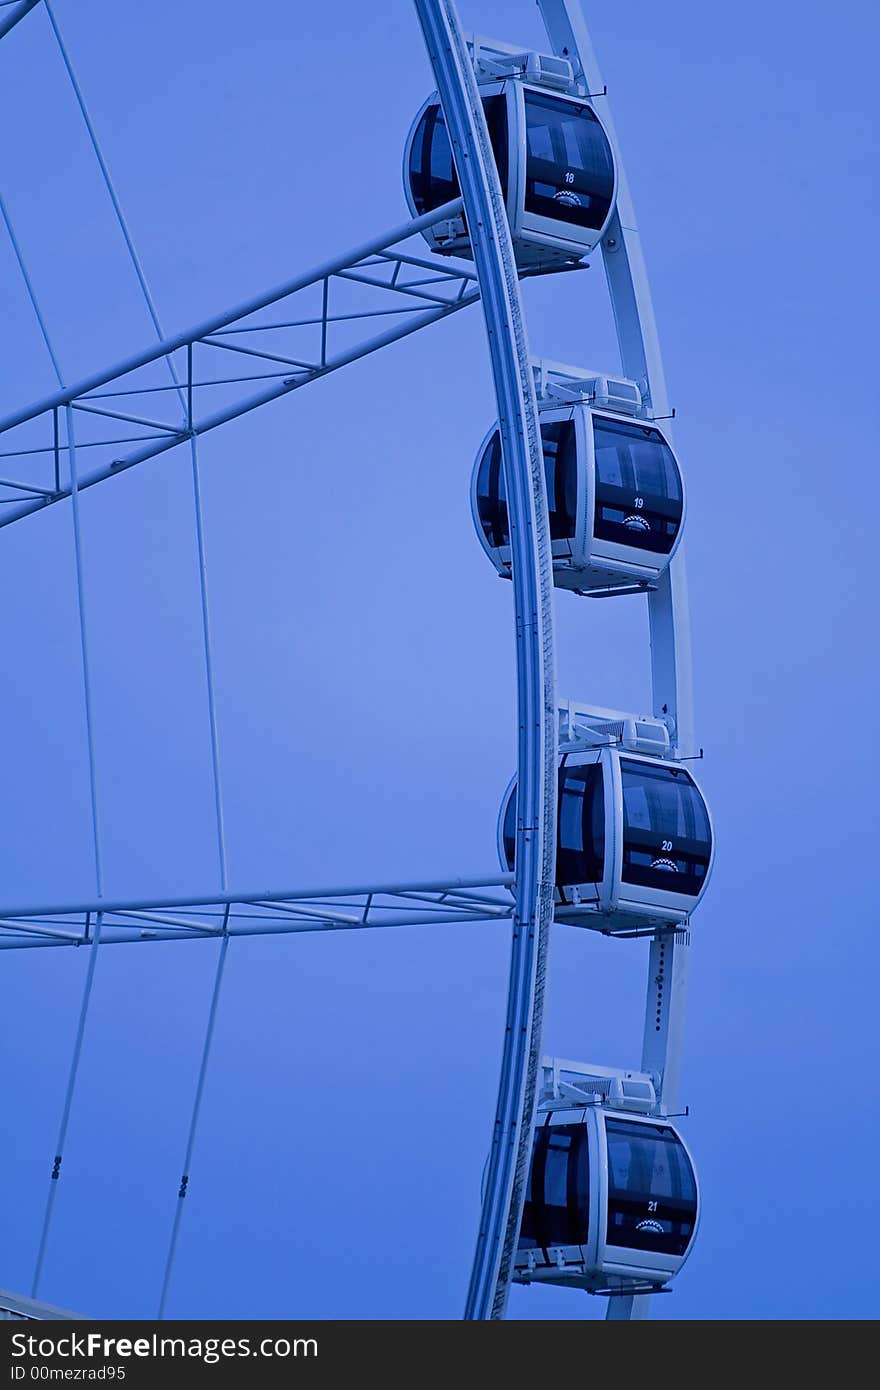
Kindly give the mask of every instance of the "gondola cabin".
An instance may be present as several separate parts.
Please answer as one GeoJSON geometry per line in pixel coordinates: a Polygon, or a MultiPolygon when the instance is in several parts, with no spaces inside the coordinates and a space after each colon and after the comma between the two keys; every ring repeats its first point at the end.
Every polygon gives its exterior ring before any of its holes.
{"type": "MultiPolygon", "coordinates": [[[[541,428],[555,586],[594,596],[653,589],[681,541],[685,504],[682,471],[661,427],[646,416],[637,384],[586,374],[569,377],[567,386],[547,376],[542,363],[535,366],[541,428]]],[[[500,432],[496,425],[489,431],[478,453],[471,480],[472,512],[477,536],[500,576],[511,577],[511,545],[500,432]]]]}
{"type": "Polygon", "coordinates": [[[641,1074],[617,1073],[596,1067],[597,1077],[585,1076],[586,1068],[545,1059],[544,1076],[554,1069],[558,1085],[549,1092],[545,1085],[536,1116],[530,1174],[514,1268],[515,1282],[559,1284],[607,1293],[655,1291],[679,1271],[692,1246],[698,1223],[698,1186],[693,1162],[677,1128],[658,1111],[650,1079],[641,1074]]]}
{"type": "MultiPolygon", "coordinates": [[[[490,137],[518,264],[522,267],[549,267],[578,261],[598,244],[612,216],[616,189],[615,167],[611,147],[598,115],[586,98],[577,96],[570,63],[563,59],[513,52],[492,57],[484,49],[477,61],[477,73],[490,137]]],[[[404,178],[407,201],[417,217],[461,196],[443,111],[436,94],[427,100],[411,128],[406,147],[404,178]]],[[[464,214],[428,228],[422,233],[433,251],[471,257],[472,253],[464,214]]]]}
{"type": "MultiPolygon", "coordinates": [[[[713,838],[709,809],[691,772],[669,755],[668,732],[661,721],[623,716],[616,720],[611,712],[574,728],[583,736],[561,742],[558,777],[555,920],[608,933],[645,932],[686,923],[705,890],[712,864],[713,838]]],[[[499,852],[504,868],[514,869],[517,826],[516,780],[509,785],[499,816],[499,852]]]]}

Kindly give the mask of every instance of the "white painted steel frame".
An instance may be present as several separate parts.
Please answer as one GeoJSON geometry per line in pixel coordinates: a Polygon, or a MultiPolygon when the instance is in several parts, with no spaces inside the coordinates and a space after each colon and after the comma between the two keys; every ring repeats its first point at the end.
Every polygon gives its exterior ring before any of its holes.
{"type": "Polygon", "coordinates": [[[361,886],[303,886],[274,890],[261,886],[229,891],[212,889],[186,896],[98,898],[88,901],[0,906],[0,950],[63,946],[91,946],[94,942],[96,920],[102,919],[100,946],[124,942],[177,941],[233,936],[273,935],[332,930],[358,930],[388,927],[509,919],[513,914],[513,873],[493,873],[483,876],[361,886]]]}
{"type": "Polygon", "coordinates": [[[539,420],[511,233],[478,87],[453,0],[414,0],[453,149],[481,292],[502,443],[502,458],[510,524],[516,637],[518,721],[518,818],[516,844],[517,883],[507,1008],[499,1086],[478,1236],[465,1313],[467,1319],[500,1318],[504,1315],[531,1159],[531,1134],[541,1050],[542,1018],[555,872],[556,824],[556,701],[553,638],[552,557],[539,420]]]}
{"type": "MultiPolygon", "coordinates": [[[[79,492],[221,426],[476,303],[480,296],[476,273],[469,264],[454,260],[436,265],[406,249],[406,243],[422,229],[460,210],[462,200],[456,200],[183,332],[159,340],[150,347],[0,419],[0,471],[20,470],[17,478],[0,477],[0,528],[68,498],[72,490],[62,474],[68,443],[65,426],[75,417],[89,423],[93,438],[77,432],[77,456],[93,450],[97,465],[79,472],[79,492]],[[176,380],[163,386],[142,374],[164,361],[171,364],[176,380]],[[334,351],[336,325],[363,330],[358,340],[334,351]],[[295,296],[320,292],[320,308],[297,312],[295,296]],[[265,321],[260,312],[281,303],[294,317],[265,321]],[[307,356],[300,340],[290,349],[280,334],[310,332],[307,356]],[[210,394],[219,387],[234,395],[221,409],[211,408],[210,394]],[[205,360],[218,360],[233,364],[205,377],[205,360]],[[391,325],[372,337],[366,331],[376,319],[391,325]],[[42,461],[45,471],[35,479],[26,471],[42,461]],[[178,394],[185,403],[184,418],[177,412],[178,394]],[[357,289],[358,303],[349,296],[357,289]]],[[[520,271],[525,277],[547,273],[539,267],[520,271]]]]}
{"type": "Polygon", "coordinates": [[[413,222],[409,222],[245,302],[55,392],[0,419],[1,457],[4,470],[40,455],[55,466],[54,485],[33,486],[29,477],[0,483],[0,528],[71,495],[60,476],[60,459],[68,443],[58,429],[69,409],[126,427],[126,437],[76,441],[78,452],[91,448],[112,452],[95,468],[78,476],[79,492],[291,392],[476,301],[480,295],[470,266],[458,264],[435,267],[399,248],[425,225],[461,207],[460,199],[413,222]],[[383,332],[336,353],[328,351],[328,335],[339,318],[328,307],[329,291],[352,281],[379,293],[382,309],[370,308],[344,315],[346,322],[405,313],[383,332]],[[323,311],[309,318],[282,325],[253,318],[264,309],[319,286],[323,289],[323,311]],[[177,385],[161,386],[136,374],[177,354],[182,356],[181,386],[186,398],[186,421],[169,417],[157,400],[173,396],[172,412],[176,404],[177,385]],[[218,349],[227,361],[243,356],[255,364],[246,376],[229,370],[221,379],[202,380],[194,367],[194,353],[218,349]],[[267,342],[282,329],[315,328],[313,348],[308,358],[269,351],[267,342]],[[246,388],[250,394],[217,410],[199,409],[205,391],[217,385],[246,388]],[[35,494],[17,502],[3,495],[7,487],[35,494]],[[256,380],[270,383],[254,393],[251,383],[256,380]],[[117,448],[124,443],[142,445],[128,452],[117,448]],[[26,426],[23,442],[15,433],[26,426]]]}
{"type": "Polygon", "coordinates": [[[0,1320],[29,1321],[62,1320],[88,1320],[86,1316],[57,1308],[21,1295],[0,1290],[0,1320]]]}
{"type": "MultiPolygon", "coordinates": [[[[530,1156],[555,862],[556,707],[545,698],[553,685],[552,598],[543,590],[552,561],[537,408],[513,261],[513,247],[477,84],[452,0],[415,0],[454,152],[480,282],[494,376],[510,522],[518,638],[522,635],[524,584],[538,580],[543,628],[517,644],[519,710],[517,864],[517,907],[499,1095],[476,1253],[465,1315],[470,1319],[504,1316],[530,1156]],[[537,661],[548,662],[540,685],[545,699],[536,701],[537,661]],[[526,699],[540,719],[536,729],[523,719],[526,699]],[[542,859],[550,872],[538,872],[536,839],[543,843],[542,859]],[[533,531],[522,529],[530,511],[533,531]]],[[[601,243],[624,375],[645,384],[651,417],[669,416],[668,403],[651,298],[632,202],[613,126],[605,110],[602,119],[616,159],[617,203],[601,243]]],[[[674,720],[674,754],[688,757],[694,748],[688,607],[683,548],[680,544],[649,601],[654,713],[674,720]]],[[[642,1065],[658,1077],[658,1093],[669,1109],[677,1100],[689,936],[673,929],[651,944],[642,1065]]],[[[578,0],[537,0],[554,52],[574,62],[581,95],[605,91],[578,0]]],[[[645,1316],[646,1300],[630,1296],[609,1301],[609,1318],[645,1316]]]]}
{"type": "MultiPolygon", "coordinates": [[[[617,171],[617,204],[602,243],[602,254],[614,315],[622,368],[628,378],[646,383],[651,416],[668,418],[670,412],[649,283],[632,199],[611,115],[602,96],[602,121],[613,150],[617,171]]],[[[648,600],[654,713],[675,720],[674,752],[681,758],[695,753],[690,633],[684,548],[681,543],[648,600]]],[[[677,1110],[688,968],[689,934],[685,931],[667,932],[651,943],[641,1068],[658,1076],[658,1096],[669,1111],[677,1110]]],[[[573,60],[585,92],[604,93],[606,89],[578,0],[536,0],[555,54],[573,60]]],[[[609,1300],[608,1317],[615,1320],[647,1316],[647,1298],[627,1297],[609,1300]]],[[[674,451],[667,418],[663,430],[674,451]]]]}
{"type": "MultiPolygon", "coordinates": [[[[505,1045],[487,1188],[466,1317],[503,1317],[527,1177],[541,1037],[544,980],[555,867],[556,746],[552,608],[552,561],[537,410],[510,233],[477,87],[452,0],[415,0],[455,152],[484,310],[503,441],[503,462],[512,530],[519,711],[518,777],[521,790],[517,844],[518,870],[505,1045]]],[[[211,936],[510,917],[510,905],[473,890],[481,886],[505,889],[513,876],[498,875],[481,880],[285,893],[207,895],[199,900],[12,908],[0,914],[0,947],[94,943],[94,917],[110,921],[105,941],[190,939],[211,936]],[[224,926],[208,921],[210,902],[223,907],[224,926]],[[364,897],[353,914],[340,897],[364,897]],[[252,923],[229,905],[256,909],[252,923]],[[165,914],[169,906],[182,914],[174,921],[165,914]]],[[[190,414],[184,431],[159,422],[157,435],[144,447],[64,489],[16,482],[5,485],[33,495],[0,515],[1,526],[256,407],[477,300],[473,274],[457,266],[451,274],[436,269],[438,281],[458,279],[454,300],[421,287],[414,296],[426,312],[417,321],[328,360],[326,291],[320,358],[278,373],[271,387],[197,423],[192,417],[193,376],[189,375],[190,414]]],[[[625,375],[647,382],[652,415],[669,415],[649,288],[632,205],[611,119],[603,107],[602,121],[616,158],[617,204],[601,243],[625,375]]],[[[93,377],[1,422],[3,430],[45,414],[55,426],[55,460],[67,445],[58,437],[57,418],[75,403],[113,418],[111,409],[96,405],[92,393],[150,361],[204,342],[223,328],[236,332],[235,321],[311,283],[336,275],[358,281],[359,263],[432,223],[459,211],[457,202],[382,237],[333,263],[93,377]]],[[[680,547],[649,603],[654,712],[674,718],[676,754],[687,757],[694,749],[687,597],[683,553],[680,547]]],[[[642,1066],[658,1077],[667,1110],[676,1106],[687,971],[688,934],[679,930],[652,942],[642,1066]]],[[[537,0],[554,50],[579,68],[581,95],[604,89],[577,0],[537,0]]],[[[611,1299],[608,1317],[644,1317],[644,1298],[611,1299]]],[[[17,5],[0,24],[0,38],[35,5],[17,5]]],[[[156,423],[121,411],[120,419],[142,429],[156,423]]],[[[418,266],[416,258],[392,254],[398,265],[418,266]]]]}

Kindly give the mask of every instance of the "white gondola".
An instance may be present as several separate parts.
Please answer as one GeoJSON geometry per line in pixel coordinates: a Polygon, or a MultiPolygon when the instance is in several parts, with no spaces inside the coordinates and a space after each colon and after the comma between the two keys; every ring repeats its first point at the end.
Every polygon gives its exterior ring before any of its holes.
{"type": "MultiPolygon", "coordinates": [[[[556,364],[536,362],[534,370],[541,422],[555,586],[594,596],[652,589],[675,553],[683,531],[685,503],[682,475],[676,458],[660,427],[648,416],[638,384],[556,364]]],[[[498,425],[488,432],[477,456],[471,480],[472,515],[479,540],[500,575],[511,577],[511,548],[498,425]]]]}
{"type": "MultiPolygon", "coordinates": [[[[616,178],[610,142],[590,101],[576,96],[572,67],[566,60],[477,42],[471,45],[518,264],[547,267],[578,261],[599,242],[611,218],[616,191],[616,178]]],[[[410,209],[417,217],[461,196],[442,109],[435,94],[426,101],[409,132],[404,163],[404,184],[410,209]]],[[[423,234],[432,250],[443,254],[472,255],[464,215],[429,227],[423,234]]]]}
{"type": "Polygon", "coordinates": [[[514,1268],[515,1282],[557,1284],[610,1294],[656,1291],[678,1272],[691,1248],[698,1223],[699,1195],[694,1165],[678,1130],[659,1112],[650,1076],[546,1059],[543,1064],[543,1083],[535,1124],[530,1176],[514,1268]]]}
{"type": "MultiPolygon", "coordinates": [[[[555,907],[555,920],[608,933],[648,933],[686,923],[706,888],[712,866],[713,840],[710,812],[696,781],[672,755],[668,730],[663,721],[569,704],[561,711],[555,907]]],[[[508,785],[498,821],[499,854],[504,868],[514,868],[517,805],[515,780],[508,785]]]]}

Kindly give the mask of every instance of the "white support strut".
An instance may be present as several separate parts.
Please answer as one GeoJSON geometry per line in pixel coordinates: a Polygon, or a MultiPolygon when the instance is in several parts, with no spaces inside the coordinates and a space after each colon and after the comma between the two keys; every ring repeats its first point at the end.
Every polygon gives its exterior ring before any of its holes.
{"type": "MultiPolygon", "coordinates": [[[[654,311],[634,207],[607,101],[603,100],[602,121],[614,154],[618,181],[616,207],[602,243],[603,260],[614,314],[622,368],[627,376],[645,384],[653,417],[670,415],[654,311]]],[[[678,548],[655,591],[648,596],[654,714],[673,718],[675,753],[682,757],[695,752],[689,611],[683,543],[678,548]]],[[[677,1109],[688,970],[689,938],[687,931],[669,931],[653,942],[650,948],[642,1060],[642,1068],[657,1075],[659,1095],[668,1111],[677,1109]]],[[[578,0],[537,0],[554,53],[573,61],[585,93],[604,93],[605,87],[578,0]]],[[[608,1319],[646,1318],[649,1299],[643,1295],[609,1299],[608,1319]]],[[[666,437],[672,443],[668,417],[663,424],[666,437]]]]}

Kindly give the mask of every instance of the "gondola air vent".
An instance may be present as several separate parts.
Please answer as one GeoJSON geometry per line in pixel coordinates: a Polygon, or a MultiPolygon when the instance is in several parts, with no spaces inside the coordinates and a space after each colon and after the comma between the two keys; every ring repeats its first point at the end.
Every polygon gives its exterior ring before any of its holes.
{"type": "Polygon", "coordinates": [[[569,1063],[557,1059],[545,1058],[542,1065],[543,1083],[539,1103],[541,1109],[563,1107],[580,1104],[594,1104],[599,1101],[607,1107],[649,1114],[657,1109],[657,1099],[654,1084],[647,1074],[569,1063]]]}
{"type": "Polygon", "coordinates": [[[642,416],[646,413],[642,387],[635,381],[581,368],[571,367],[544,359],[532,359],[536,390],[539,400],[566,402],[587,401],[595,407],[633,416],[642,416]]]}
{"type": "Polygon", "coordinates": [[[594,379],[592,399],[593,404],[621,413],[637,415],[642,410],[642,395],[637,384],[627,380],[602,376],[594,379]]]}
{"type": "Polygon", "coordinates": [[[494,80],[515,74],[529,83],[567,92],[574,86],[574,71],[571,63],[565,59],[533,51],[515,50],[506,45],[473,37],[469,44],[472,50],[478,80],[494,80]]]}
{"type": "Polygon", "coordinates": [[[671,744],[669,729],[662,720],[647,716],[618,715],[617,712],[577,705],[570,701],[559,707],[559,731],[560,745],[586,743],[590,745],[616,744],[630,751],[661,757],[669,756],[671,744]]]}

